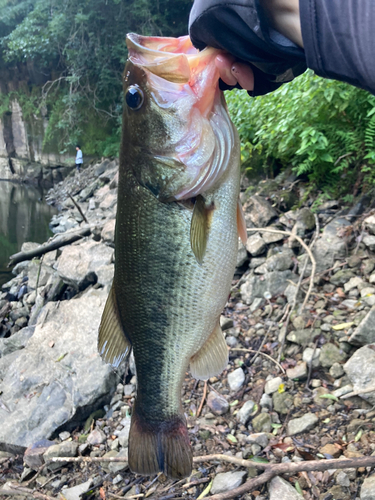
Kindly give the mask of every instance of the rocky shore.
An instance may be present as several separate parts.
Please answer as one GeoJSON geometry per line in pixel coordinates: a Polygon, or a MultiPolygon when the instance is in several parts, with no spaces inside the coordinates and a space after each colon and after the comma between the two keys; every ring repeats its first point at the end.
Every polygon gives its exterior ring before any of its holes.
{"type": "MultiPolygon", "coordinates": [[[[372,197],[366,196],[349,208],[334,200],[321,203],[305,193],[307,186],[288,172],[244,188],[241,195],[248,229],[247,246],[240,245],[231,296],[221,320],[230,353],[230,363],[221,377],[198,383],[187,373],[182,398],[195,457],[221,453],[240,459],[253,458],[271,463],[297,463],[305,460],[369,456],[375,452],[375,328],[375,213],[372,197]],[[305,248],[312,252],[314,266],[305,248]]],[[[118,161],[106,159],[60,182],[48,193],[48,201],[61,209],[50,223],[55,234],[70,234],[87,226],[90,235],[34,260],[21,262],[14,267],[14,278],[2,287],[0,302],[0,494],[35,498],[35,491],[50,498],[70,499],[119,497],[136,498],[196,498],[232,490],[257,474],[257,470],[216,460],[197,462],[191,479],[175,483],[161,476],[147,478],[132,475],[124,462],[47,463],[53,457],[126,457],[131,413],[136,389],[135,361],[115,372],[100,360],[96,347],[98,325],[114,272],[114,234],[117,199],[118,161]],[[27,489],[22,493],[14,489],[14,484],[27,489]]],[[[375,477],[365,468],[291,474],[277,478],[242,497],[247,500],[290,500],[299,499],[340,500],[375,499],[375,477]]],[[[34,242],[25,243],[22,252],[39,247],[34,242]]]]}

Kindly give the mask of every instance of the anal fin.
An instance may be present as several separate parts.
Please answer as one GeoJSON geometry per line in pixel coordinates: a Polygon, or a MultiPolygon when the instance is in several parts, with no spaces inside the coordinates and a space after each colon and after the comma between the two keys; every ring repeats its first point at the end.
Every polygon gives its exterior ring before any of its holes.
{"type": "Polygon", "coordinates": [[[245,245],[247,241],[247,232],[245,216],[244,215],[242,205],[240,200],[238,197],[237,210],[237,224],[238,234],[241,239],[242,243],[245,245]]]}
{"type": "Polygon", "coordinates": [[[201,380],[206,380],[215,375],[219,374],[224,370],[228,363],[228,348],[219,323],[219,321],[210,336],[202,347],[190,360],[190,370],[194,378],[201,380]]]}
{"type": "Polygon", "coordinates": [[[124,331],[118,311],[117,302],[114,286],[112,285],[103,313],[99,329],[98,348],[100,354],[105,362],[110,363],[114,366],[117,367],[123,359],[129,355],[131,350],[131,344],[124,331]]]}
{"type": "Polygon", "coordinates": [[[191,221],[190,236],[191,247],[198,263],[202,264],[204,255],[205,255],[211,222],[214,208],[213,204],[207,206],[206,201],[201,195],[198,195],[195,203],[191,221]]]}

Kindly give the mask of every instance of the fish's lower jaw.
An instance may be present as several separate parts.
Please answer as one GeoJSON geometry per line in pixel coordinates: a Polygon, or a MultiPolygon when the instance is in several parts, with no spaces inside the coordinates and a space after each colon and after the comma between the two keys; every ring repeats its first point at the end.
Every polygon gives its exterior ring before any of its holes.
{"type": "Polygon", "coordinates": [[[192,452],[185,420],[183,416],[177,416],[169,420],[161,422],[151,422],[147,421],[141,416],[137,412],[135,407],[132,417],[131,427],[129,437],[129,448],[128,461],[131,472],[143,475],[151,475],[162,471],[167,477],[175,479],[181,479],[190,475],[192,471],[192,452]]]}

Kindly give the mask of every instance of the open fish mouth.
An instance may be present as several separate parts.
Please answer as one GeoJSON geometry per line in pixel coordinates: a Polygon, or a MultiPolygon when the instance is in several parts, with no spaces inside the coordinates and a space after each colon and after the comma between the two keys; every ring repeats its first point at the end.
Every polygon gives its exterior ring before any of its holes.
{"type": "Polygon", "coordinates": [[[186,125],[182,128],[171,132],[171,148],[175,153],[164,156],[158,154],[154,155],[160,163],[171,164],[175,162],[183,167],[186,174],[183,186],[179,186],[171,198],[178,201],[195,197],[212,188],[227,169],[234,143],[233,130],[222,93],[219,89],[219,73],[214,61],[220,50],[206,47],[202,52],[194,48],[188,36],[177,38],[155,37],[147,37],[131,33],[127,35],[127,43],[130,61],[146,73],[150,90],[157,105],[165,110],[172,109],[180,117],[180,121],[186,125]]]}

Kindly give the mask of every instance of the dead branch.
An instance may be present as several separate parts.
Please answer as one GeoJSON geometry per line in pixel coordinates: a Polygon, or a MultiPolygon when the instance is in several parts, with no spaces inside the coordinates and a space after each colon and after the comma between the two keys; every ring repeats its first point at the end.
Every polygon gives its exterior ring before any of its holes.
{"type": "Polygon", "coordinates": [[[206,398],[207,392],[207,381],[204,382],[204,387],[203,394],[201,402],[197,411],[196,417],[200,417],[199,416],[203,407],[204,402],[206,398]]]}
{"type": "Polygon", "coordinates": [[[345,394],[340,397],[340,399],[347,399],[355,396],[359,396],[363,394],[367,394],[373,392],[375,392],[375,386],[373,386],[368,388],[356,391],[353,391],[349,393],[345,394]]]}
{"type": "Polygon", "coordinates": [[[72,195],[68,194],[69,197],[79,212],[83,219],[88,225],[89,223],[81,208],[72,195]]]}
{"type": "Polygon", "coordinates": [[[0,490],[0,495],[13,496],[25,496],[32,497],[38,500],[59,500],[55,497],[52,497],[48,495],[43,494],[32,489],[21,486],[19,484],[11,482],[7,482],[0,490]]]}
{"type": "Polygon", "coordinates": [[[19,252],[11,256],[10,257],[10,261],[7,267],[10,267],[20,262],[30,260],[36,257],[40,256],[64,246],[74,242],[86,236],[90,235],[92,229],[88,226],[83,227],[85,228],[81,228],[77,231],[73,231],[65,233],[60,236],[58,236],[49,243],[46,243],[35,249],[25,252],[19,252]]]}
{"type": "Polygon", "coordinates": [[[286,373],[284,369],[280,364],[280,363],[267,354],[260,351],[250,350],[252,349],[238,348],[230,348],[230,350],[235,351],[239,351],[243,352],[254,353],[258,355],[261,355],[265,357],[277,365],[281,371],[285,374],[286,373]]]}

